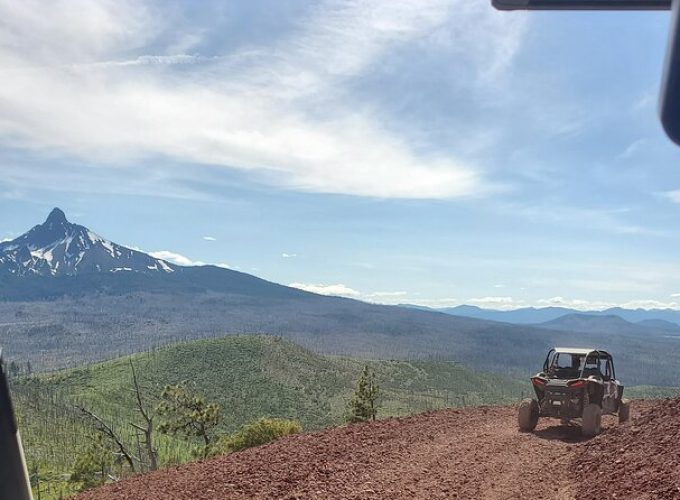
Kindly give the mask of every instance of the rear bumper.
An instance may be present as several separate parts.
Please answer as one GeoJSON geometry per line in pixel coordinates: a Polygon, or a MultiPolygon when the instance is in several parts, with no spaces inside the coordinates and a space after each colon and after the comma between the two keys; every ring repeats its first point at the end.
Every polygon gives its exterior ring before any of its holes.
{"type": "Polygon", "coordinates": [[[583,390],[579,389],[573,390],[566,387],[560,387],[558,388],[546,388],[539,403],[540,412],[540,416],[545,417],[568,418],[581,418],[583,409],[583,390]]]}

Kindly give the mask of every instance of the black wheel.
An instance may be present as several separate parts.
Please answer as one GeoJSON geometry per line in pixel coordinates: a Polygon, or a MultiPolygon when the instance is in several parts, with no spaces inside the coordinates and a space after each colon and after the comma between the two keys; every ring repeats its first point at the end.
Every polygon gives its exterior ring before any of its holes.
{"type": "Polygon", "coordinates": [[[523,400],[520,404],[518,412],[518,423],[519,427],[522,432],[530,432],[534,430],[537,424],[539,417],[539,406],[537,401],[533,399],[528,398],[523,400]]]}
{"type": "Polygon", "coordinates": [[[601,424],[602,410],[600,406],[594,403],[590,403],[584,408],[582,418],[582,435],[585,437],[593,437],[600,433],[601,429],[601,424]]]}
{"type": "Polygon", "coordinates": [[[620,401],[619,405],[618,414],[619,424],[623,424],[627,423],[630,419],[630,400],[624,398],[620,401]]]}

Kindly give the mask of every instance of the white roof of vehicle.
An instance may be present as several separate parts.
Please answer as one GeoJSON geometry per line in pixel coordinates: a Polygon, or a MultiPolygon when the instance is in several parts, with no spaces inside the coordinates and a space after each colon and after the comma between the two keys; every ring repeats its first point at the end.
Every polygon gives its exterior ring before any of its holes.
{"type": "Polygon", "coordinates": [[[592,348],[580,348],[560,347],[556,347],[555,350],[556,353],[561,353],[578,354],[585,355],[597,350],[598,349],[592,348]]]}

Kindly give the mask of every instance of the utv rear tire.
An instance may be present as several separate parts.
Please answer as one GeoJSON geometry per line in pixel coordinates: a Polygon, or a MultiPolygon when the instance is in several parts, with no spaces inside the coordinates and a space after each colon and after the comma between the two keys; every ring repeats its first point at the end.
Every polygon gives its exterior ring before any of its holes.
{"type": "Polygon", "coordinates": [[[518,416],[518,423],[519,427],[522,432],[530,432],[534,430],[537,424],[539,417],[539,406],[537,401],[533,399],[528,398],[522,400],[519,407],[518,416]]]}
{"type": "Polygon", "coordinates": [[[622,399],[619,405],[618,414],[619,424],[623,424],[627,423],[630,419],[630,400],[626,399],[622,399]]]}
{"type": "Polygon", "coordinates": [[[600,433],[601,429],[601,424],[602,410],[600,406],[594,403],[590,403],[584,408],[582,418],[582,435],[585,437],[593,437],[600,433]]]}

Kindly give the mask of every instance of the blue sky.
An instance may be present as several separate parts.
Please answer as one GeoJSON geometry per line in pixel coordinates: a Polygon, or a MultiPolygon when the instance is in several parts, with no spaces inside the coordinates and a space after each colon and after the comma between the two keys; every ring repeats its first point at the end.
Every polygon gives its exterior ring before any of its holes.
{"type": "Polygon", "coordinates": [[[668,13],[498,13],[485,0],[170,2],[0,0],[0,239],[14,237],[45,218],[52,206],[60,206],[70,218],[113,240],[185,263],[218,263],[285,284],[372,301],[447,306],[463,303],[502,308],[557,304],[587,309],[617,305],[680,308],[680,233],[680,151],[664,137],[655,111],[669,19],[668,13]]]}

